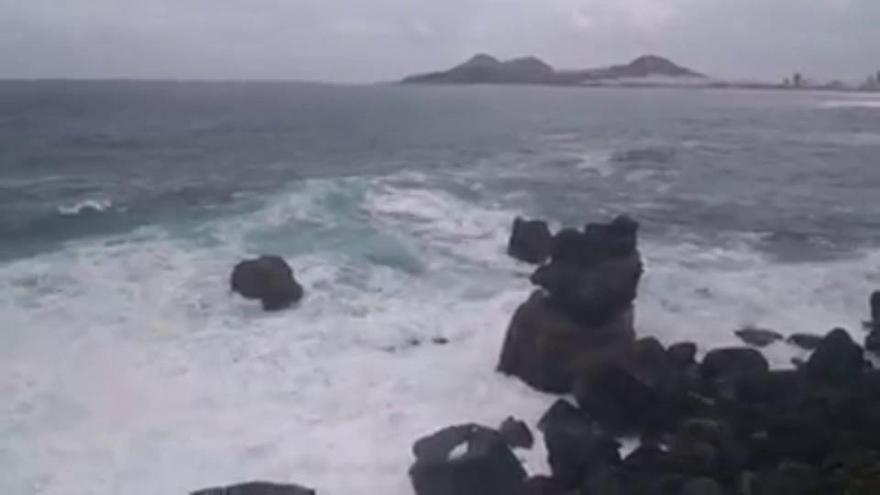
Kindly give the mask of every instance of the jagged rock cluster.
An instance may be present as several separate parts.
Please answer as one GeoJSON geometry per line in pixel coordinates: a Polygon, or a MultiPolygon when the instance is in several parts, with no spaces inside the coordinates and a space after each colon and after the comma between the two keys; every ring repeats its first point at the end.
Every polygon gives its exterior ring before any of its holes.
{"type": "MultiPolygon", "coordinates": [[[[700,357],[696,343],[682,342],[666,347],[655,338],[635,338],[634,303],[643,269],[637,242],[638,223],[623,215],[606,224],[589,224],[580,230],[565,229],[553,235],[545,222],[516,219],[507,252],[515,258],[539,265],[530,278],[536,289],[512,316],[497,369],[545,392],[566,395],[551,406],[537,425],[547,449],[551,475],[529,477],[513,450],[532,448],[535,440],[527,424],[509,417],[496,429],[474,424],[448,427],[415,443],[413,450],[415,461],[409,472],[416,495],[880,495],[880,370],[875,370],[865,352],[880,352],[880,292],[872,294],[864,349],[844,329],[834,329],[825,336],[800,333],[789,336],[787,342],[813,352],[791,369],[773,370],[759,349],[786,338],[770,329],[744,328],[734,333],[749,346],[711,349],[700,357]],[[622,448],[624,438],[636,445],[629,451],[622,448]]],[[[237,265],[231,280],[232,289],[248,298],[259,299],[267,310],[281,309],[299,300],[303,293],[289,266],[279,257],[264,257],[237,265]]],[[[204,490],[197,495],[309,495],[315,492],[297,485],[250,484],[204,490]]]]}
{"type": "MultiPolygon", "coordinates": [[[[418,495],[516,494],[521,495],[864,495],[880,493],[880,370],[874,370],[863,349],[841,328],[824,335],[795,334],[787,341],[814,352],[794,369],[772,370],[759,348],[785,338],[772,330],[748,328],[735,333],[753,347],[714,348],[699,359],[696,343],[684,342],[666,347],[654,338],[635,339],[632,327],[632,305],[641,271],[635,237],[637,225],[624,216],[606,225],[592,225],[581,231],[562,231],[554,237],[548,262],[537,269],[531,280],[541,288],[514,315],[502,353],[500,369],[543,391],[572,394],[552,405],[538,424],[547,448],[552,475],[529,477],[513,462],[512,444],[499,432],[474,424],[446,429],[416,445],[417,462],[410,473],[418,495]],[[637,443],[634,449],[624,453],[621,440],[627,438],[637,443]],[[432,479],[443,479],[440,484],[426,483],[426,462],[432,479]],[[426,458],[425,443],[435,447],[426,458]]],[[[880,295],[873,294],[869,341],[880,338],[880,295]]]]}
{"type": "Polygon", "coordinates": [[[534,388],[551,393],[567,393],[573,389],[575,379],[583,370],[620,354],[630,347],[635,337],[633,304],[642,270],[636,239],[638,223],[622,215],[608,224],[589,224],[582,230],[564,229],[549,240],[549,228],[536,222],[516,221],[508,252],[526,261],[539,262],[550,259],[533,273],[531,280],[539,289],[517,310],[509,327],[498,367],[501,372],[517,376],[534,388]]]}

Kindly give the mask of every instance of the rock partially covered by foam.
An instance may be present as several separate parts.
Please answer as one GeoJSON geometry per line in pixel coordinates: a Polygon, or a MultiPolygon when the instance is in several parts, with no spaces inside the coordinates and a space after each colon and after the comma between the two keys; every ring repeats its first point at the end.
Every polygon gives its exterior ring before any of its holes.
{"type": "Polygon", "coordinates": [[[263,482],[253,482],[244,484],[226,487],[211,488],[197,491],[190,495],[316,495],[315,491],[298,485],[286,484],[278,484],[263,482]]]}
{"type": "Polygon", "coordinates": [[[265,255],[256,259],[246,260],[236,265],[230,279],[231,290],[248,299],[260,300],[265,311],[276,311],[284,309],[299,301],[303,297],[304,291],[301,285],[295,280],[293,270],[281,256],[265,255]]]}
{"type": "Polygon", "coordinates": [[[473,424],[446,428],[416,442],[413,448],[416,460],[409,472],[412,483],[417,495],[462,495],[517,494],[522,490],[526,473],[501,434],[492,429],[473,424]]]}
{"type": "Polygon", "coordinates": [[[507,252],[511,257],[528,263],[541,264],[549,258],[553,240],[552,234],[546,222],[539,220],[527,220],[517,217],[514,222],[507,252]]]}

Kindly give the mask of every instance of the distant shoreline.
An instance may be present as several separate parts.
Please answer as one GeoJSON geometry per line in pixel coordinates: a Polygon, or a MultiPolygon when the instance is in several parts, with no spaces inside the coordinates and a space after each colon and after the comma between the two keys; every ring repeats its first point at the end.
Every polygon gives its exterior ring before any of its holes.
{"type": "Polygon", "coordinates": [[[527,82],[513,83],[470,82],[466,83],[426,82],[413,83],[400,81],[388,81],[353,83],[318,81],[247,79],[178,79],[94,78],[9,78],[0,80],[0,85],[49,84],[145,84],[168,85],[242,85],[332,87],[363,88],[380,86],[435,87],[534,87],[584,89],[623,89],[627,90],[646,89],[713,90],[767,91],[800,93],[811,92],[880,95],[880,88],[872,89],[849,87],[810,86],[796,87],[770,83],[732,83],[716,81],[693,84],[668,84],[645,82],[636,82],[616,83],[607,81],[575,84],[527,82]]]}

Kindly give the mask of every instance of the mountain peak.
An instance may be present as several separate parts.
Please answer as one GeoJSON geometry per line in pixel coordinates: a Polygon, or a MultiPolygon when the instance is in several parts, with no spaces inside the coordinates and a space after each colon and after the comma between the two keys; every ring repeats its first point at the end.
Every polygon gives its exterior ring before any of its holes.
{"type": "Polygon", "coordinates": [[[467,66],[474,66],[478,65],[482,66],[497,65],[501,63],[498,59],[490,55],[484,53],[480,53],[472,57],[462,65],[467,66]]]}
{"type": "Polygon", "coordinates": [[[626,68],[632,75],[642,77],[650,75],[677,76],[700,76],[700,74],[678,65],[668,59],[655,55],[649,54],[638,57],[627,65],[626,68]]]}

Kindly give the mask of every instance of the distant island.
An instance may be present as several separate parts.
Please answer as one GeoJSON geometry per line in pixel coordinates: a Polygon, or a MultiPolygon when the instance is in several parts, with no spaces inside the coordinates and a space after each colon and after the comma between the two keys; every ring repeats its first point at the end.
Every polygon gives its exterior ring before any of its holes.
{"type": "Polygon", "coordinates": [[[666,58],[656,55],[643,55],[626,64],[579,70],[558,70],[536,57],[525,57],[502,61],[490,55],[480,54],[448,70],[408,76],[400,82],[406,84],[464,85],[473,84],[542,85],[602,87],[607,86],[642,87],[680,87],[730,89],[822,90],[843,91],[880,91],[880,71],[868,77],[866,82],[858,84],[849,84],[838,81],[820,83],[810,80],[798,73],[779,82],[728,81],[711,78],[702,73],[680,65],[666,58]]]}
{"type": "Polygon", "coordinates": [[[642,56],[627,64],[592,69],[560,71],[536,57],[526,57],[503,61],[486,54],[480,54],[463,63],[445,71],[416,75],[407,77],[401,82],[410,84],[516,84],[577,85],[586,85],[614,81],[645,81],[651,79],[676,80],[680,82],[700,82],[705,83],[709,80],[703,74],[681,66],[665,58],[654,55],[642,56]]]}

